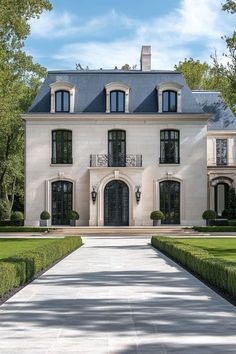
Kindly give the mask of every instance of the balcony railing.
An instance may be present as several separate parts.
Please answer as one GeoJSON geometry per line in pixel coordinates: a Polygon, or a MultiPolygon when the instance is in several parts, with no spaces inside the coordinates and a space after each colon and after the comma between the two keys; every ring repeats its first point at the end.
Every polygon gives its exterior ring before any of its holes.
{"type": "Polygon", "coordinates": [[[90,167],[142,167],[142,155],[135,155],[131,154],[123,155],[116,157],[112,155],[104,154],[99,154],[97,155],[90,155],[90,167]]]}
{"type": "Polygon", "coordinates": [[[232,166],[236,166],[236,159],[234,158],[229,158],[226,160],[216,160],[216,158],[208,158],[207,163],[208,166],[215,166],[219,167],[232,166]]]}

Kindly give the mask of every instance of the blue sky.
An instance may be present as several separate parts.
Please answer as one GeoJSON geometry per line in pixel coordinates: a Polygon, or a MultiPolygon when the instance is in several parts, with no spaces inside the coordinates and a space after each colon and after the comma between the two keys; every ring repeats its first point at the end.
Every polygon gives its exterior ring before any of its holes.
{"type": "Polygon", "coordinates": [[[31,20],[31,34],[26,42],[26,51],[34,57],[34,61],[40,63],[49,70],[58,69],[75,69],[75,62],[92,69],[121,67],[125,63],[139,67],[140,48],[144,44],[152,44],[152,69],[172,69],[174,65],[185,58],[192,57],[203,61],[211,62],[210,55],[216,50],[219,58],[225,50],[224,42],[220,36],[232,33],[235,28],[235,16],[224,13],[221,9],[222,0],[149,0],[145,2],[134,0],[52,0],[53,10],[49,12],[44,12],[39,19],[31,20]]]}

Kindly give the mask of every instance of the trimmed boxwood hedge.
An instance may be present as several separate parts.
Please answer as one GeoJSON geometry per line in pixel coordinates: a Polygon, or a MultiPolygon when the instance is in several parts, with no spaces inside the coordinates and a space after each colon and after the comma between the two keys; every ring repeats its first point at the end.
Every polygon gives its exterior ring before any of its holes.
{"type": "Polygon", "coordinates": [[[6,294],[11,290],[22,285],[32,279],[35,275],[82,245],[82,241],[81,237],[77,236],[68,236],[68,237],[57,239],[52,243],[35,248],[26,252],[19,253],[15,256],[0,260],[0,298],[6,294]]]}
{"type": "Polygon", "coordinates": [[[215,258],[211,255],[205,250],[199,248],[184,244],[176,240],[160,236],[153,236],[151,240],[151,244],[156,248],[169,256],[189,269],[214,286],[215,286],[226,293],[234,297],[236,296],[236,267],[235,263],[227,263],[223,260],[215,258]]]}
{"type": "Polygon", "coordinates": [[[194,226],[193,229],[200,232],[236,232],[236,226],[204,226],[194,226]]]}
{"type": "Polygon", "coordinates": [[[42,232],[49,231],[49,228],[45,227],[33,227],[15,226],[1,226],[0,224],[0,231],[1,233],[16,232],[42,232]]]}

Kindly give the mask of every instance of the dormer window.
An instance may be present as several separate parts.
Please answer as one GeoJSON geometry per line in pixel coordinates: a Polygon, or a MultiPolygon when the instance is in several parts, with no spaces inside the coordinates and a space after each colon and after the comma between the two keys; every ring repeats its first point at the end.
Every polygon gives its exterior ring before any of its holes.
{"type": "Polygon", "coordinates": [[[175,82],[164,82],[156,86],[157,91],[158,107],[158,112],[161,113],[174,112],[181,113],[182,110],[181,105],[181,96],[183,85],[180,84],[175,82]]]}
{"type": "Polygon", "coordinates": [[[58,90],[60,91],[56,91],[55,96],[55,111],[58,112],[69,112],[70,110],[70,95],[68,91],[62,90],[58,90]]]}
{"type": "Polygon", "coordinates": [[[124,83],[120,82],[113,82],[106,85],[105,84],[106,96],[106,113],[129,113],[129,94],[130,90],[129,86],[124,83]]]}
{"type": "Polygon", "coordinates": [[[75,87],[71,83],[58,81],[57,82],[50,84],[51,92],[51,108],[50,112],[53,113],[74,113],[75,91],[75,87]]]}
{"type": "Polygon", "coordinates": [[[120,113],[125,112],[125,93],[122,91],[118,91],[112,91],[110,94],[110,112],[116,112],[120,113]]]}
{"type": "Polygon", "coordinates": [[[162,111],[165,112],[177,112],[177,91],[167,90],[162,93],[162,111]]]}

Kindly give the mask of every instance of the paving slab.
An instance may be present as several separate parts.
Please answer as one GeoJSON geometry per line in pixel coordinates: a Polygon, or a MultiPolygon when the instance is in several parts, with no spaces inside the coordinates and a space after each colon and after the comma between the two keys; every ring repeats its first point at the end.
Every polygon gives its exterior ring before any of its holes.
{"type": "Polygon", "coordinates": [[[20,291],[0,307],[0,354],[63,354],[67,353],[96,354],[170,354],[236,354],[236,308],[186,271],[150,246],[150,237],[106,237],[89,237],[84,239],[85,245],[67,257],[20,291]]]}

